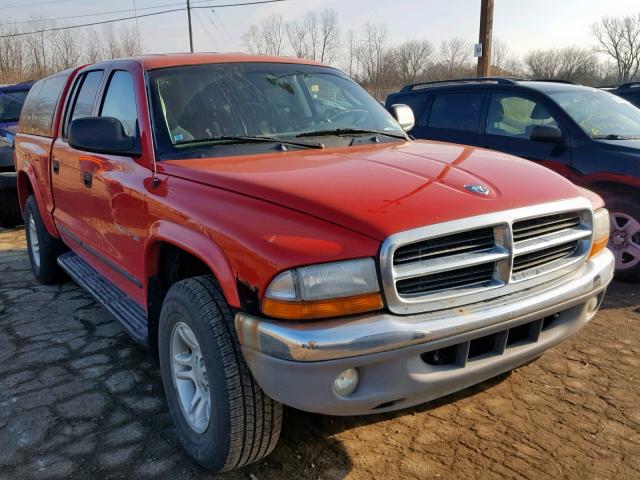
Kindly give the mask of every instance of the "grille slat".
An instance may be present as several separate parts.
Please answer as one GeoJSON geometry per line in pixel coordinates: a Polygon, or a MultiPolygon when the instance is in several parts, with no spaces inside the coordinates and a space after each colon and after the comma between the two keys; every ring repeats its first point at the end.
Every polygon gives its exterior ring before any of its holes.
{"type": "Polygon", "coordinates": [[[494,264],[490,263],[463,269],[450,271],[426,276],[406,279],[398,281],[396,285],[399,293],[405,295],[432,293],[436,291],[464,287],[468,287],[491,282],[494,271],[494,264]]]}
{"type": "Polygon", "coordinates": [[[547,234],[578,227],[581,223],[581,218],[579,214],[574,212],[565,213],[545,216],[536,218],[517,221],[513,224],[513,241],[517,242],[547,234]]]}
{"type": "Polygon", "coordinates": [[[394,265],[400,265],[417,261],[444,257],[456,254],[476,252],[491,249],[494,245],[494,237],[493,228],[489,227],[445,236],[414,243],[400,247],[396,251],[394,257],[394,265]]]}
{"type": "Polygon", "coordinates": [[[550,248],[515,257],[513,267],[513,272],[517,273],[549,263],[556,260],[571,256],[578,249],[579,245],[577,241],[573,241],[550,248]]]}

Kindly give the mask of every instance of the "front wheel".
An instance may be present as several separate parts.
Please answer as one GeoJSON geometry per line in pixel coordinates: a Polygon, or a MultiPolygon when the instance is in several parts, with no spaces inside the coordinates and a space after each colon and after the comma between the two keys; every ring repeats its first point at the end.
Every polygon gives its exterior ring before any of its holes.
{"type": "Polygon", "coordinates": [[[611,230],[610,234],[609,247],[614,254],[616,261],[616,277],[621,280],[636,280],[640,279],[640,207],[637,199],[633,198],[625,198],[615,197],[607,201],[607,208],[609,209],[611,230]]]}
{"type": "Polygon", "coordinates": [[[45,284],[53,284],[59,281],[63,278],[63,273],[57,263],[57,258],[62,251],[62,243],[56,238],[51,236],[48,232],[41,217],[35,198],[32,194],[28,198],[25,205],[25,216],[24,216],[27,247],[33,273],[36,278],[41,282],[45,284]]]}
{"type": "Polygon", "coordinates": [[[203,466],[217,472],[232,470],[256,461],[268,455],[276,445],[280,433],[282,414],[282,406],[264,394],[253,378],[243,358],[233,325],[233,315],[212,276],[200,276],[178,282],[171,287],[163,304],[159,321],[158,348],[164,390],[180,443],[190,457],[203,466]]]}

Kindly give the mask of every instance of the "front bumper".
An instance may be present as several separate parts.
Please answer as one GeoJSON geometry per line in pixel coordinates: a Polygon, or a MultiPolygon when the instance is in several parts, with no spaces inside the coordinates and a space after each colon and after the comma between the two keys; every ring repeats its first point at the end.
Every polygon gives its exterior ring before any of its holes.
{"type": "Polygon", "coordinates": [[[374,413],[398,409],[425,402],[451,393],[510,370],[533,359],[578,331],[594,316],[614,271],[614,257],[608,249],[589,260],[575,272],[551,282],[490,301],[454,309],[404,316],[380,313],[313,322],[297,322],[263,319],[241,312],[236,315],[236,327],[245,358],[256,380],[268,395],[283,403],[302,410],[335,415],[350,415],[374,413]],[[349,397],[340,397],[333,389],[334,380],[344,369],[356,367],[361,375],[358,387],[349,397]],[[428,364],[425,354],[438,350],[443,351],[448,347],[456,351],[454,362],[438,365],[428,364]],[[525,328],[526,337],[518,337],[521,333],[525,328]],[[492,342],[489,349],[484,348],[488,342],[492,342]],[[548,323],[542,320],[554,318],[548,323]]]}

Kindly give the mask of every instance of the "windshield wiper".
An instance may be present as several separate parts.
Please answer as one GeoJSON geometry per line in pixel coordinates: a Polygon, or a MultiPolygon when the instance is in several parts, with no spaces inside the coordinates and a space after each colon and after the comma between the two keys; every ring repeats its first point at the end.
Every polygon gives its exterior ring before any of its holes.
{"type": "Polygon", "coordinates": [[[618,140],[635,140],[640,139],[640,135],[633,135],[631,136],[627,135],[609,134],[607,135],[595,135],[591,138],[597,139],[618,140]]]}
{"type": "Polygon", "coordinates": [[[326,130],[322,130],[316,131],[306,132],[296,135],[296,138],[308,137],[325,136],[338,135],[336,136],[345,135],[356,135],[365,134],[382,135],[394,138],[406,140],[406,137],[401,135],[393,134],[382,131],[362,129],[348,128],[337,128],[339,129],[326,130]]]}
{"type": "Polygon", "coordinates": [[[279,139],[274,137],[252,136],[219,136],[210,138],[202,139],[188,140],[176,143],[174,146],[178,148],[200,145],[211,145],[219,143],[231,143],[236,144],[260,142],[267,143],[278,143],[284,146],[289,145],[304,148],[324,149],[324,145],[315,143],[305,143],[279,139]]]}

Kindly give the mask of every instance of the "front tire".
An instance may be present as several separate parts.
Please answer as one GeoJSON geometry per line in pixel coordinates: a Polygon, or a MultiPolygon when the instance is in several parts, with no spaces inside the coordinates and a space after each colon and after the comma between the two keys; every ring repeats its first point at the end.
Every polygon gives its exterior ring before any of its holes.
{"type": "Polygon", "coordinates": [[[276,445],[280,433],[282,414],[282,405],[267,397],[254,380],[243,358],[233,325],[233,315],[212,276],[200,276],[178,282],[171,287],[164,301],[159,321],[158,348],[164,390],[180,443],[191,458],[204,467],[217,472],[227,471],[247,465],[268,455],[276,445]]]}
{"type": "Polygon", "coordinates": [[[63,273],[57,263],[57,257],[62,253],[62,245],[59,239],[51,236],[48,232],[41,218],[35,198],[32,194],[28,198],[25,205],[25,228],[26,238],[29,256],[31,263],[32,271],[37,280],[44,284],[53,284],[59,282],[63,277],[63,273]]]}
{"type": "Polygon", "coordinates": [[[630,281],[636,281],[640,279],[640,213],[639,198],[614,197],[607,200],[606,205],[609,211],[611,228],[609,247],[612,251],[616,259],[616,279],[630,281]]]}

